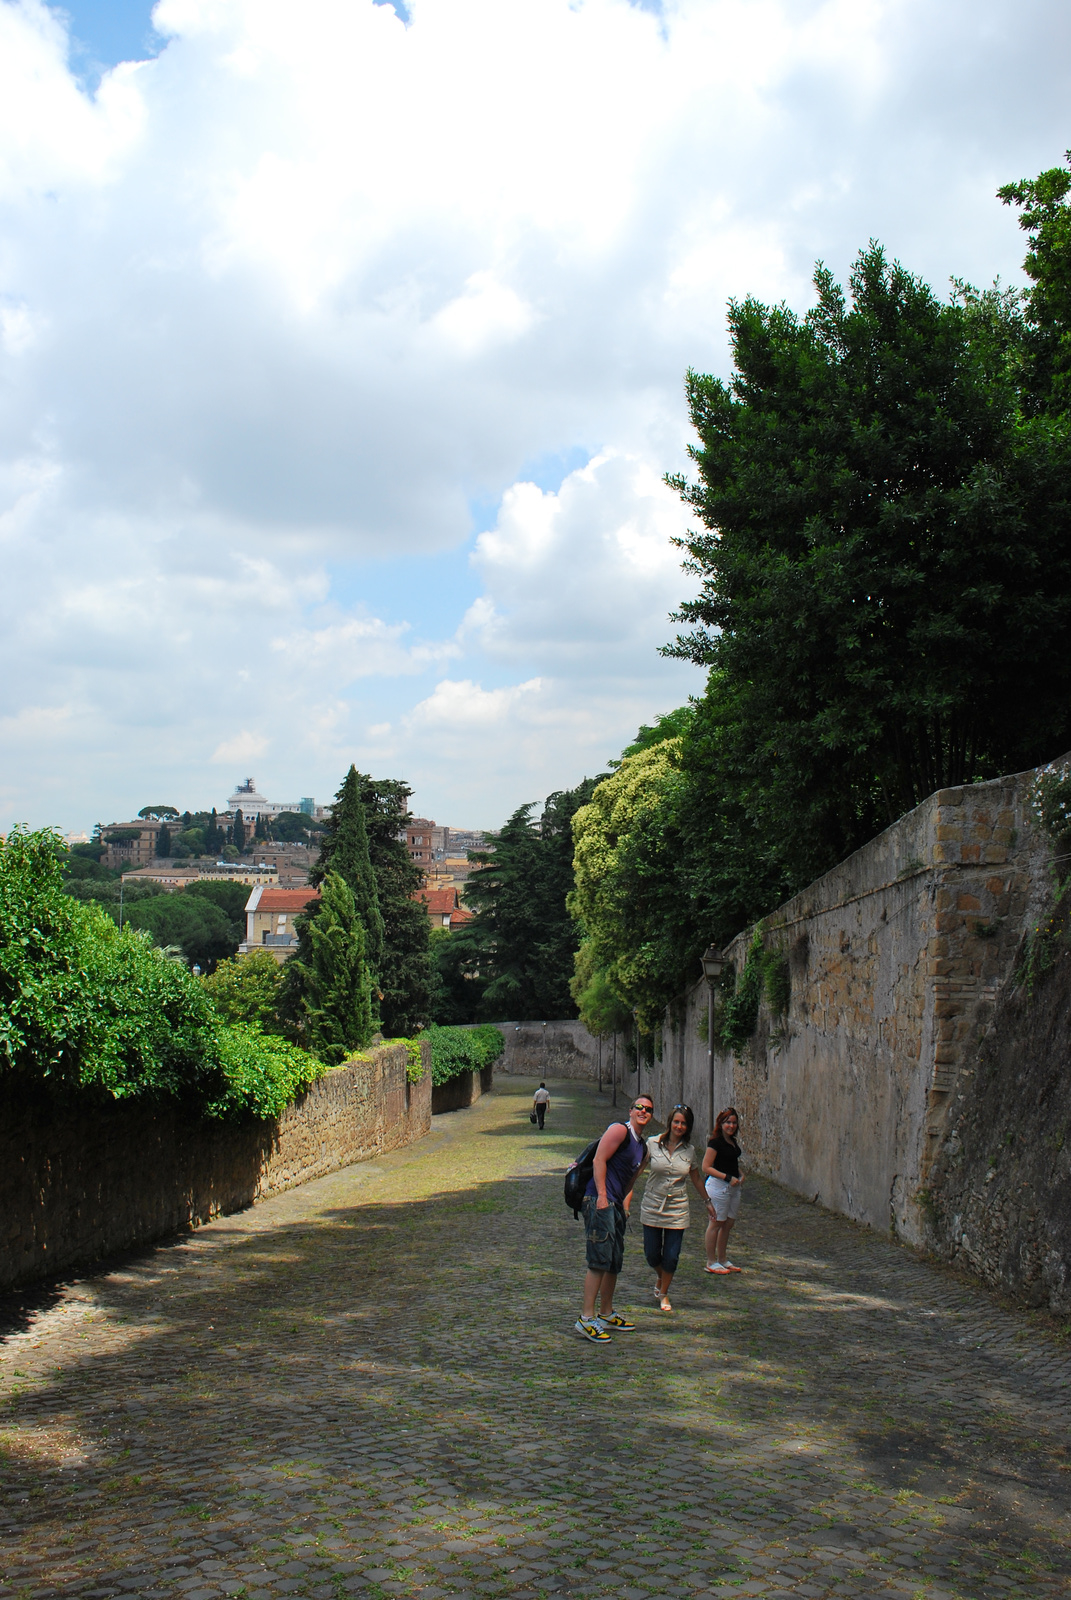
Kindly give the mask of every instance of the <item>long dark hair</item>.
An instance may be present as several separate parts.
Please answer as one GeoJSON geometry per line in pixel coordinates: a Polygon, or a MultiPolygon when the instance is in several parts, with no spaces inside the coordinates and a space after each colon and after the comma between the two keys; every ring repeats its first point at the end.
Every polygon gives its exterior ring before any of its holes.
{"type": "MultiPolygon", "coordinates": [[[[736,1118],[738,1134],[741,1121],[735,1107],[729,1106],[718,1113],[715,1122],[710,1138],[711,1143],[722,1135],[722,1128],[725,1121],[730,1117],[736,1118]]],[[[732,1142],[736,1142],[735,1135],[732,1142]]]]}
{"type": "Polygon", "coordinates": [[[690,1140],[694,1123],[694,1114],[690,1107],[683,1105],[679,1105],[672,1108],[666,1129],[659,1139],[658,1143],[663,1149],[667,1146],[671,1136],[673,1120],[677,1113],[681,1113],[684,1117],[686,1122],[686,1134],[681,1142],[687,1144],[690,1140]]]}

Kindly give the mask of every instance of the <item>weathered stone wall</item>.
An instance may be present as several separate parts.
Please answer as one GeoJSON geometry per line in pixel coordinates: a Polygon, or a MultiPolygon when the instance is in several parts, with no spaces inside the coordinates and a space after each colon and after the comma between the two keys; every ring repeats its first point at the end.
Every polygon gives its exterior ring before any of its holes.
{"type": "MultiPolygon", "coordinates": [[[[600,1044],[579,1021],[561,1020],[542,1022],[501,1022],[493,1024],[502,1032],[505,1042],[504,1054],[495,1063],[497,1072],[541,1079],[598,1079],[600,1068],[600,1044]]],[[[610,1081],[612,1046],[611,1042],[601,1042],[602,1077],[610,1081]]],[[[623,1055],[619,1044],[618,1069],[620,1073],[623,1055]]]]}
{"type": "MultiPolygon", "coordinates": [[[[921,1245],[932,1244],[933,1185],[948,1181],[937,1160],[961,1106],[975,1093],[971,1078],[980,1046],[1015,967],[1023,935],[1046,900],[1051,847],[1036,825],[1028,802],[1033,773],[940,792],[762,922],[763,945],[781,952],[790,965],[791,995],[786,1014],[774,1017],[764,1001],[753,1040],[740,1055],[708,1050],[705,1038],[708,995],[702,982],[667,1013],[659,1062],[641,1081],[654,1092],[660,1112],[682,1099],[692,1105],[705,1128],[716,1110],[732,1102],[741,1111],[743,1147],[758,1170],[840,1212],[921,1245]]],[[[754,930],[747,930],[728,949],[738,973],[743,969],[754,930]]],[[[635,1073],[625,1081],[635,1093],[635,1073]]]]}
{"type": "MultiPolygon", "coordinates": [[[[998,999],[995,1020],[980,1045],[972,1071],[963,1071],[951,1109],[950,1126],[936,1158],[923,1197],[933,1251],[944,1258],[965,1266],[995,1286],[1034,1305],[1071,1313],[1071,954],[1065,941],[1053,967],[1031,990],[1024,985],[1008,986],[998,999]]],[[[1059,919],[1066,940],[1066,915],[1059,919]]]]}
{"type": "Polygon", "coordinates": [[[0,1100],[0,1288],[34,1280],[201,1223],[214,1215],[238,1210],[265,1196],[404,1145],[429,1131],[431,1114],[430,1046],[424,1044],[425,1074],[420,1084],[407,1083],[405,1046],[384,1045],[326,1075],[276,1120],[223,1123],[185,1116],[174,1107],[123,1103],[60,1109],[45,1095],[7,1094],[0,1100]]]}
{"type": "Polygon", "coordinates": [[[479,1071],[471,1070],[459,1073],[445,1083],[432,1088],[431,1112],[436,1115],[469,1107],[493,1087],[494,1063],[479,1071]]]}

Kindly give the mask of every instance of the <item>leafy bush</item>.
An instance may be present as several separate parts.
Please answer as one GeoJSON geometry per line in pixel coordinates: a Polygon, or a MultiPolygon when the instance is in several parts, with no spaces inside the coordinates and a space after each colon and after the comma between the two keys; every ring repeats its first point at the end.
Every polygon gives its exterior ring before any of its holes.
{"type": "Polygon", "coordinates": [[[787,961],[778,949],[764,950],[761,930],[756,930],[749,947],[743,970],[738,979],[729,969],[723,979],[724,998],[714,1017],[715,1042],[725,1049],[740,1053],[757,1027],[760,1003],[764,997],[772,1014],[779,1017],[787,1010],[790,998],[790,975],[787,961]]]}
{"type": "Polygon", "coordinates": [[[505,1041],[500,1031],[491,1024],[483,1024],[472,1028],[454,1027],[442,1027],[432,1024],[425,1035],[430,1039],[432,1054],[432,1086],[439,1086],[466,1071],[479,1071],[489,1065],[501,1055],[505,1047],[505,1041]]]}
{"type": "Polygon", "coordinates": [[[230,1023],[248,1023],[273,1031],[284,977],[282,967],[267,950],[255,950],[243,957],[236,957],[221,961],[211,975],[201,978],[202,986],[224,1019],[230,1023]]]}
{"type": "Polygon", "coordinates": [[[218,1057],[224,1081],[223,1091],[204,1105],[206,1115],[224,1119],[247,1111],[260,1118],[276,1117],[303,1091],[326,1072],[326,1067],[306,1052],[279,1036],[265,1034],[253,1024],[236,1024],[219,1029],[217,1037],[218,1057]]]}
{"type": "Polygon", "coordinates": [[[129,927],[119,930],[97,905],[78,902],[63,892],[57,836],[17,829],[0,846],[0,1074],[9,1081],[47,1086],[65,1098],[84,1093],[116,1099],[170,1097],[211,1116],[274,1115],[325,1070],[321,1064],[285,1042],[266,1037],[253,1026],[228,1028],[196,978],[184,966],[152,948],[146,935],[129,927]]]}

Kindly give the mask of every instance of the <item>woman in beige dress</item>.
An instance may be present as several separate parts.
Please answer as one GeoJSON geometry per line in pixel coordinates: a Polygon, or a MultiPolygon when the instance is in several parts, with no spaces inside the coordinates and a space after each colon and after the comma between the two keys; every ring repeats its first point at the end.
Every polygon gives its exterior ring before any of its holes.
{"type": "Polygon", "coordinates": [[[698,1155],[690,1141],[695,1116],[689,1107],[680,1105],[673,1108],[667,1130],[660,1136],[651,1136],[647,1141],[649,1159],[648,1174],[640,1211],[646,1260],[656,1273],[655,1295],[663,1312],[672,1312],[668,1291],[678,1264],[684,1232],[690,1221],[687,1187],[689,1179],[711,1215],[712,1207],[703,1186],[698,1155]]]}

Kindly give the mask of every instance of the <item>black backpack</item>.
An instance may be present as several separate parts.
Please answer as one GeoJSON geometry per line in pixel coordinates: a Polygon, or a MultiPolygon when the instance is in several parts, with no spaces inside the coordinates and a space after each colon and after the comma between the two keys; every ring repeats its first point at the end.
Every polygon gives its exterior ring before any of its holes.
{"type": "Polygon", "coordinates": [[[601,1135],[586,1146],[566,1171],[564,1186],[564,1198],[566,1206],[573,1211],[574,1220],[578,1220],[586,1189],[593,1176],[594,1157],[602,1136],[601,1135]]]}

